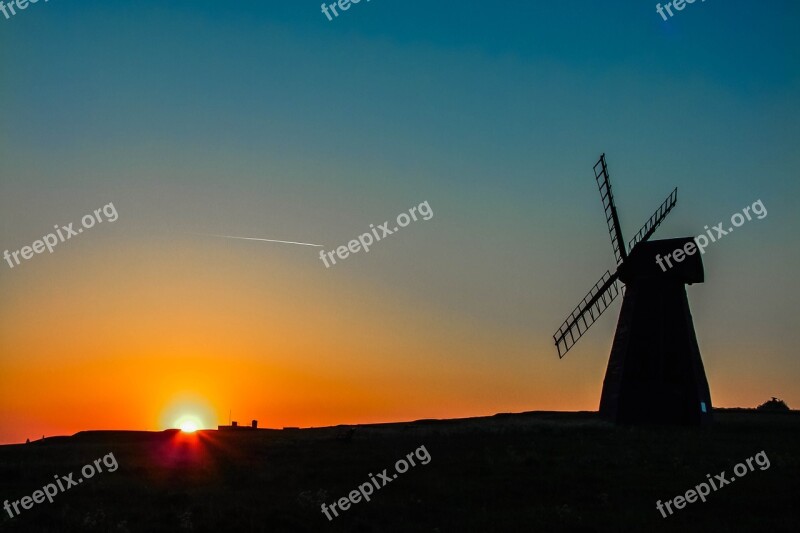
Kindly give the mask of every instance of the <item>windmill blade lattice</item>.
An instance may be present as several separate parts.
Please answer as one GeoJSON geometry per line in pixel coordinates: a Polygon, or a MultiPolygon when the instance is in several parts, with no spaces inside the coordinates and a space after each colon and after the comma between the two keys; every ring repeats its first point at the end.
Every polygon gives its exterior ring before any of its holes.
{"type": "Polygon", "coordinates": [[[628,249],[631,254],[634,248],[637,244],[648,240],[660,224],[674,207],[677,201],[677,186],[667,198],[639,231],[635,237],[630,241],[628,249]]]}
{"type": "Polygon", "coordinates": [[[618,215],[614,201],[610,180],[604,154],[602,154],[599,160],[594,167],[594,171],[597,183],[601,196],[605,212],[608,229],[611,237],[612,245],[618,265],[622,263],[627,257],[623,239],[618,215]]]}
{"type": "Polygon", "coordinates": [[[618,274],[607,271],[593,287],[553,336],[560,358],[564,356],[605,311],[619,294],[619,288],[617,282],[618,274]]]}

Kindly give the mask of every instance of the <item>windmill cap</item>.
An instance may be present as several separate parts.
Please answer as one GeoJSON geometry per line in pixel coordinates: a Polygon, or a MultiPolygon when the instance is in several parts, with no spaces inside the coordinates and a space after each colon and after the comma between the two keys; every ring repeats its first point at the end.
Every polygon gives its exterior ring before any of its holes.
{"type": "Polygon", "coordinates": [[[662,279],[666,281],[675,281],[687,284],[700,283],[704,282],[704,272],[701,254],[693,237],[646,241],[638,244],[619,269],[621,281],[625,283],[643,278],[662,279]]]}

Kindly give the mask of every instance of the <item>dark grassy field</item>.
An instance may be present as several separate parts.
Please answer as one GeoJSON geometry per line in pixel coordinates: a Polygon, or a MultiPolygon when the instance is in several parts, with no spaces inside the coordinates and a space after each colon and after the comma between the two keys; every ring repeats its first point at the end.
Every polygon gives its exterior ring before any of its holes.
{"type": "Polygon", "coordinates": [[[503,532],[532,531],[759,531],[800,531],[800,416],[796,413],[717,412],[715,425],[707,428],[617,428],[601,422],[594,413],[532,413],[463,420],[360,426],[351,434],[342,427],[303,430],[178,433],[90,432],[23,445],[0,446],[0,499],[16,501],[71,471],[78,480],[82,466],[112,452],[120,467],[114,472],[103,472],[55,496],[54,502],[37,504],[13,518],[0,508],[0,527],[3,531],[102,532],[212,531],[503,532]],[[771,467],[753,472],[664,519],[656,509],[656,500],[669,500],[724,470],[730,478],[734,465],[764,450],[771,467]],[[329,522],[319,506],[342,498],[385,468],[391,476],[396,461],[424,445],[432,460],[426,465],[418,464],[385,486],[329,522]]]}

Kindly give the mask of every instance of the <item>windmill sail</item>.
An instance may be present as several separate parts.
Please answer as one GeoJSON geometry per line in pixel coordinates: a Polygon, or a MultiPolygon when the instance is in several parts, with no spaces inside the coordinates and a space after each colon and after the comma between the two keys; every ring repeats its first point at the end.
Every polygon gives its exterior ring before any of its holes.
{"type": "Polygon", "coordinates": [[[553,336],[560,358],[564,356],[612,303],[619,293],[619,288],[617,284],[617,274],[612,274],[607,270],[601,278],[593,287],[553,336]]]}
{"type": "Polygon", "coordinates": [[[677,186],[667,198],[639,231],[629,244],[628,251],[632,252],[634,247],[640,242],[647,241],[661,223],[666,217],[676,204],[677,200],[677,186]]]}
{"type": "Polygon", "coordinates": [[[628,256],[624,247],[624,240],[622,236],[619,219],[615,205],[605,158],[605,154],[602,154],[599,161],[594,165],[594,171],[604,208],[609,232],[611,237],[612,245],[618,265],[622,263],[628,256]]]}

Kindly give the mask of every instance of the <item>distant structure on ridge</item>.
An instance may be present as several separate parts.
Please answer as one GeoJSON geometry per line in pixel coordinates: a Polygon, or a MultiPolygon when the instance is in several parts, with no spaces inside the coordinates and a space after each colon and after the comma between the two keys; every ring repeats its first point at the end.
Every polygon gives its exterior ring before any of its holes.
{"type": "Polygon", "coordinates": [[[614,201],[604,153],[593,168],[603,204],[617,266],[615,272],[606,271],[553,336],[560,358],[565,355],[619,294],[618,280],[622,282],[626,288],[603,386],[600,404],[600,415],[618,424],[670,424],[697,425],[710,423],[712,419],[712,403],[686,294],[685,285],[704,282],[703,264],[692,237],[653,241],[648,240],[677,202],[677,187],[630,242],[626,250],[614,201]],[[684,260],[675,262],[669,269],[660,268],[656,260],[685,248],[684,260]],[[693,245],[695,253],[688,253],[693,245]]]}
{"type": "Polygon", "coordinates": [[[258,421],[253,419],[250,426],[239,426],[238,421],[232,421],[230,426],[220,425],[218,426],[218,430],[225,431],[225,430],[229,431],[234,430],[253,430],[258,429],[258,421]]]}
{"type": "Polygon", "coordinates": [[[776,397],[772,397],[771,399],[764,403],[758,406],[756,409],[762,411],[768,411],[787,412],[791,410],[786,403],[776,397]]]}

